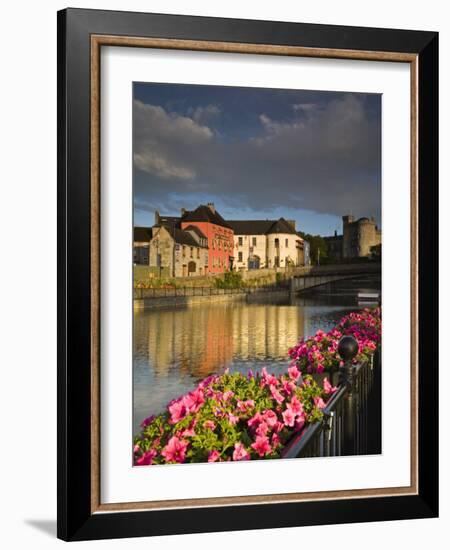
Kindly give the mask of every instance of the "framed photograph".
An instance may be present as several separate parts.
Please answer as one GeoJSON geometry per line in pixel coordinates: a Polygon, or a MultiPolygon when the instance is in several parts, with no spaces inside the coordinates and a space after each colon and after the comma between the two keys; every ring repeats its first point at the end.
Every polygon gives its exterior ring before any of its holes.
{"type": "Polygon", "coordinates": [[[429,32],[74,9],[58,12],[58,535],[64,541],[434,517],[438,515],[438,274],[438,34],[429,32]]]}

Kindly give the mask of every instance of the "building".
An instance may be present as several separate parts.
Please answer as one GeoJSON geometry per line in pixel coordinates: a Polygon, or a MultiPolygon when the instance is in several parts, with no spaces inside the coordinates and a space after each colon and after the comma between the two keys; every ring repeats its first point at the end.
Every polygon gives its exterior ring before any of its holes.
{"type": "Polygon", "coordinates": [[[141,227],[134,227],[134,235],[133,258],[134,264],[141,265],[149,265],[149,244],[152,237],[152,232],[151,228],[141,227]]]}
{"type": "Polygon", "coordinates": [[[235,265],[236,269],[241,270],[296,266],[304,265],[304,241],[297,232],[295,226],[295,221],[289,221],[282,218],[278,220],[236,220],[228,222],[234,233],[235,265]]]}
{"type": "Polygon", "coordinates": [[[196,229],[206,238],[208,251],[208,259],[205,274],[211,273],[212,274],[222,273],[233,269],[234,251],[233,231],[229,224],[225,221],[216,209],[213,203],[209,203],[206,205],[199,205],[194,211],[188,211],[183,208],[180,217],[163,216],[156,212],[155,215],[155,224],[178,229],[194,231],[196,229]]]}
{"type": "Polygon", "coordinates": [[[135,263],[148,266],[153,269],[155,276],[183,277],[207,274],[208,262],[208,254],[207,239],[198,228],[188,228],[184,230],[172,226],[156,225],[151,228],[134,228],[135,240],[134,253],[135,263]],[[146,244],[141,239],[145,236],[150,236],[146,244]]]}
{"type": "Polygon", "coordinates": [[[343,240],[343,236],[337,234],[337,231],[335,231],[333,236],[324,237],[327,249],[327,254],[328,258],[334,261],[338,261],[338,262],[342,260],[343,240]]]}
{"type": "Polygon", "coordinates": [[[213,203],[209,203],[206,205],[200,205],[195,210],[191,211],[182,210],[181,220],[181,228],[185,229],[190,226],[196,227],[206,236],[208,244],[208,272],[213,274],[222,273],[233,269],[234,255],[233,244],[233,230],[229,223],[225,221],[216,209],[213,203]]]}
{"type": "Polygon", "coordinates": [[[324,238],[327,244],[328,257],[333,260],[338,261],[349,259],[369,257],[371,254],[371,248],[381,244],[381,231],[377,226],[374,218],[363,217],[356,220],[352,215],[346,215],[342,217],[343,223],[343,234],[338,236],[336,230],[334,236],[324,238]]]}
{"type": "Polygon", "coordinates": [[[373,217],[371,218],[362,217],[357,220],[351,215],[347,215],[343,217],[343,243],[342,254],[343,258],[369,257],[371,253],[371,247],[381,244],[381,232],[378,228],[373,217]]]}

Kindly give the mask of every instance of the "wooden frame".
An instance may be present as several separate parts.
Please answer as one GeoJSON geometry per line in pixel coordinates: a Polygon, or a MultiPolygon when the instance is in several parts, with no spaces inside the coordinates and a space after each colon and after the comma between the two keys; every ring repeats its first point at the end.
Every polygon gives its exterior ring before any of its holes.
{"type": "Polygon", "coordinates": [[[58,180],[59,349],[58,353],[58,537],[69,540],[302,525],[437,516],[437,125],[437,34],[429,32],[353,28],[297,24],[69,9],[58,13],[58,180]],[[411,288],[412,317],[411,322],[411,487],[240,497],[134,503],[100,504],[99,398],[100,224],[100,131],[99,108],[100,86],[100,48],[107,45],[297,56],[360,59],[409,63],[411,67],[411,288]],[[426,385],[424,372],[419,368],[427,358],[426,385]],[[241,514],[241,505],[250,507],[249,514],[241,514]]]}

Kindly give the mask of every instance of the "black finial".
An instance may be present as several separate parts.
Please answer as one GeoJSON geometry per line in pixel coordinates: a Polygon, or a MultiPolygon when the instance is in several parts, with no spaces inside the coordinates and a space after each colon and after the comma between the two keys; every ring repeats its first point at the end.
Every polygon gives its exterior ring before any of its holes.
{"type": "Polygon", "coordinates": [[[351,336],[343,336],[340,340],[338,346],[338,352],[341,357],[344,361],[350,361],[357,355],[359,347],[357,340],[351,336]]]}

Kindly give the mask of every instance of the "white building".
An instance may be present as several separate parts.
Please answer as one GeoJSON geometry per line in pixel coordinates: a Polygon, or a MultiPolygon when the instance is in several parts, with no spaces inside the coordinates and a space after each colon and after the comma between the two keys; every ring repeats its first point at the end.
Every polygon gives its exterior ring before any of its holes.
{"type": "Polygon", "coordinates": [[[304,265],[304,241],[297,232],[295,226],[295,221],[289,221],[282,218],[278,220],[250,220],[228,221],[234,232],[235,256],[235,265],[237,270],[298,266],[304,265]]]}

